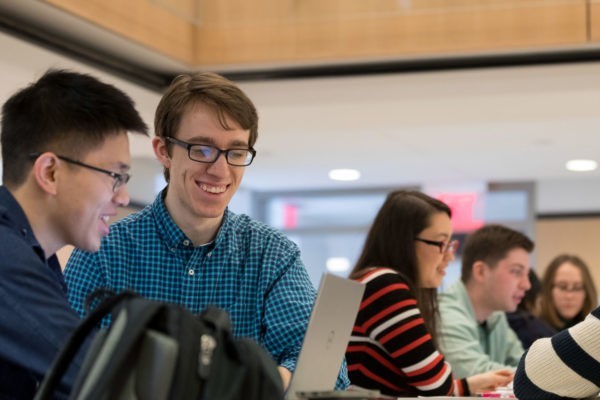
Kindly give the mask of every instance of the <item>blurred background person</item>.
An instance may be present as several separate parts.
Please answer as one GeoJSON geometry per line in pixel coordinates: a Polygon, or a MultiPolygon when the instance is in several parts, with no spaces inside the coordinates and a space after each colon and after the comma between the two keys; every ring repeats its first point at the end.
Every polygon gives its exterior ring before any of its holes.
{"type": "Polygon", "coordinates": [[[390,193],[377,215],[371,227],[362,251],[350,277],[365,284],[366,288],[346,354],[349,376],[352,384],[366,388],[380,390],[383,394],[402,397],[458,395],[462,396],[494,389],[499,386],[508,384],[512,379],[512,371],[502,370],[472,376],[455,381],[450,367],[438,350],[437,309],[437,289],[441,284],[449,262],[453,260],[457,242],[452,240],[451,211],[446,204],[419,192],[399,190],[390,193]]]}
{"type": "Polygon", "coordinates": [[[530,255],[535,245],[526,235],[509,227],[496,224],[485,225],[468,235],[462,251],[461,278],[439,295],[440,319],[440,348],[457,377],[465,377],[502,368],[516,369],[524,350],[519,338],[509,326],[505,312],[514,312],[530,287],[528,275],[530,268],[530,255]]]}
{"type": "Polygon", "coordinates": [[[506,313],[507,319],[510,326],[515,332],[522,344],[524,349],[528,349],[535,340],[539,338],[552,336],[557,331],[543,320],[538,317],[540,310],[541,291],[542,285],[534,270],[530,268],[529,275],[529,280],[532,287],[525,292],[525,296],[519,304],[516,311],[506,313]]]}
{"type": "Polygon", "coordinates": [[[541,309],[540,317],[557,330],[566,329],[582,321],[597,305],[597,292],[587,265],[582,259],[575,255],[567,254],[561,254],[554,258],[548,266],[543,277],[541,309]]]}

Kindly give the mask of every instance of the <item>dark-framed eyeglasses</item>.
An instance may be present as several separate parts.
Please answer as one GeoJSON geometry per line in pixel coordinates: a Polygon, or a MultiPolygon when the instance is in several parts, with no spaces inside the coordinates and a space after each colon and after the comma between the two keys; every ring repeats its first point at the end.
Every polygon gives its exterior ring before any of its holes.
{"type": "Polygon", "coordinates": [[[433,246],[439,247],[441,255],[447,253],[454,254],[458,248],[459,242],[458,240],[440,241],[427,240],[422,238],[416,237],[414,240],[433,246]]]}
{"type": "Polygon", "coordinates": [[[568,284],[568,283],[561,282],[554,284],[553,285],[552,287],[562,292],[568,293],[566,292],[582,293],[586,290],[583,284],[579,284],[575,283],[571,285],[568,284]]]}
{"type": "Polygon", "coordinates": [[[172,143],[187,149],[189,159],[197,162],[206,163],[212,163],[216,162],[220,155],[223,153],[228,164],[234,166],[247,166],[251,164],[257,152],[252,148],[242,148],[220,149],[214,146],[201,144],[194,144],[182,141],[166,135],[165,139],[172,143]]]}
{"type": "MultiPolygon", "coordinates": [[[[68,163],[82,167],[99,172],[103,173],[109,176],[114,179],[113,192],[117,192],[121,186],[125,185],[131,179],[131,175],[127,173],[119,173],[112,171],[93,166],[70,158],[65,156],[56,155],[57,158],[68,163]]],[[[41,155],[41,153],[33,153],[29,155],[33,159],[35,159],[41,155]]]]}

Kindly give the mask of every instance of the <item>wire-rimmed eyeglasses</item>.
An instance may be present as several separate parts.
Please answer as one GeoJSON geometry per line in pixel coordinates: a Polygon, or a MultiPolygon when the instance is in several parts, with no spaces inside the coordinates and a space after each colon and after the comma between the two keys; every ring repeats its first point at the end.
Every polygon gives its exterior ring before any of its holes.
{"type": "Polygon", "coordinates": [[[212,163],[216,162],[220,155],[223,153],[228,164],[234,166],[247,166],[251,164],[257,152],[252,148],[242,148],[220,149],[214,146],[201,144],[194,144],[182,141],[166,135],[165,139],[172,143],[187,149],[189,158],[194,161],[204,163],[212,163]]]}
{"type": "Polygon", "coordinates": [[[437,247],[440,249],[440,253],[443,254],[447,253],[454,254],[458,248],[459,242],[458,240],[440,241],[427,240],[422,238],[417,237],[413,240],[437,247]]]}
{"type": "MultiPolygon", "coordinates": [[[[65,156],[56,155],[57,158],[68,163],[82,167],[99,172],[106,174],[114,179],[113,192],[117,192],[121,186],[125,185],[130,179],[131,175],[127,173],[119,173],[101,168],[90,165],[70,158],[65,156]]],[[[33,159],[39,157],[42,153],[33,153],[29,155],[33,159]]]]}

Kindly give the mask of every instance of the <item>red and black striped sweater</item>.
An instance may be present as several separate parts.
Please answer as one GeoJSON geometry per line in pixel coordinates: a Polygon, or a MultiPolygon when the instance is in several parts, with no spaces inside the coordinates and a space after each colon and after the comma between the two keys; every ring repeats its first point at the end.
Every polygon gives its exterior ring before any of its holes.
{"type": "Polygon", "coordinates": [[[358,280],[366,284],[366,288],[346,354],[349,377],[352,384],[371,389],[379,389],[383,394],[402,397],[430,396],[469,395],[466,380],[454,380],[450,366],[435,347],[431,337],[426,328],[415,297],[404,279],[393,270],[386,268],[375,268],[358,280]]]}

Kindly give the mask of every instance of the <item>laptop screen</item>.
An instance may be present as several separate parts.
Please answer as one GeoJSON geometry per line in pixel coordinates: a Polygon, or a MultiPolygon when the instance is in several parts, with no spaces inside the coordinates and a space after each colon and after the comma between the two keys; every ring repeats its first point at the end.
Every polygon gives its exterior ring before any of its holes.
{"type": "Polygon", "coordinates": [[[365,288],[361,283],[326,273],[321,280],[316,300],[314,304],[302,347],[290,385],[286,393],[286,399],[297,399],[297,392],[308,392],[331,391],[335,388],[335,384],[340,370],[347,346],[365,288]]]}

